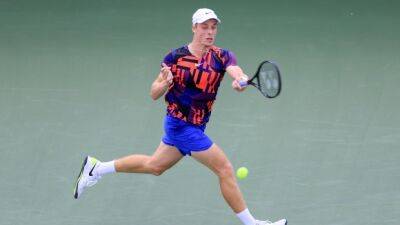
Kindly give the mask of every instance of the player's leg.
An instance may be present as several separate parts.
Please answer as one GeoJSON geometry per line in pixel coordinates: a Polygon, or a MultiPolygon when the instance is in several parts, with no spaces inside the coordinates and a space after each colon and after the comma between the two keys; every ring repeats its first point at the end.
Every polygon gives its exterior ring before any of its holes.
{"type": "Polygon", "coordinates": [[[222,194],[225,200],[235,213],[239,213],[246,209],[246,205],[244,201],[243,197],[236,180],[234,173],[233,168],[230,162],[222,150],[214,143],[208,150],[196,152],[192,152],[192,157],[209,168],[217,175],[219,179],[220,187],[222,194]]]}
{"type": "Polygon", "coordinates": [[[218,176],[221,190],[223,196],[226,201],[244,225],[286,225],[287,223],[286,219],[279,220],[273,223],[269,221],[260,221],[255,219],[248,210],[239,187],[236,179],[234,175],[234,171],[232,166],[230,162],[222,150],[214,143],[208,150],[192,152],[192,157],[209,168],[218,176]]]}
{"type": "Polygon", "coordinates": [[[160,144],[152,156],[142,155],[131,155],[115,160],[115,168],[116,172],[135,173],[147,173],[155,175],[160,175],[179,161],[183,156],[176,147],[168,145],[162,142],[160,144]]]}
{"type": "Polygon", "coordinates": [[[132,155],[108,162],[102,162],[90,156],[86,157],[83,163],[82,168],[75,185],[74,194],[74,198],[78,199],[86,188],[94,185],[104,175],[110,173],[118,172],[141,173],[147,173],[156,175],[160,175],[179,161],[183,156],[175,147],[164,144],[162,141],[152,156],[140,155],[132,155]]]}

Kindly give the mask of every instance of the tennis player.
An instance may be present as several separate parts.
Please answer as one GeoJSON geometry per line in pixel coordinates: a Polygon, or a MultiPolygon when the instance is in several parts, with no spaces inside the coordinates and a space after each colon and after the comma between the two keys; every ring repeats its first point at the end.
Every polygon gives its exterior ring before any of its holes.
{"type": "Polygon", "coordinates": [[[146,173],[158,176],[174,165],[184,156],[189,155],[210,169],[218,176],[222,195],[231,208],[244,225],[262,225],[266,224],[283,225],[287,223],[285,218],[276,222],[256,220],[249,211],[243,198],[235,177],[232,165],[221,148],[217,145],[204,133],[220,84],[226,71],[233,79],[232,88],[240,92],[244,90],[238,83],[242,80],[247,80],[248,78],[237,64],[236,57],[231,51],[214,46],[218,25],[221,22],[213,10],[203,8],[198,10],[193,14],[192,23],[193,40],[189,44],[170,51],[164,58],[159,75],[152,84],[150,92],[152,99],[156,100],[165,95],[167,106],[166,115],[164,121],[164,135],[158,147],[152,156],[134,154],[113,161],[103,162],[89,156],[85,158],[74,191],[74,197],[79,198],[87,187],[94,185],[103,175],[116,172],[133,173],[146,173]]]}

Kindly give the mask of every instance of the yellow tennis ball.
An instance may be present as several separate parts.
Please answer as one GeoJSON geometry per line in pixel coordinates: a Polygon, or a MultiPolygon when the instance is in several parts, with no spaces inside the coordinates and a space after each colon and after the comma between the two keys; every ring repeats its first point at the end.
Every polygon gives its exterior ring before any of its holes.
{"type": "Polygon", "coordinates": [[[236,176],[240,179],[245,179],[247,177],[248,173],[248,169],[245,167],[242,167],[238,168],[236,172],[236,176]]]}

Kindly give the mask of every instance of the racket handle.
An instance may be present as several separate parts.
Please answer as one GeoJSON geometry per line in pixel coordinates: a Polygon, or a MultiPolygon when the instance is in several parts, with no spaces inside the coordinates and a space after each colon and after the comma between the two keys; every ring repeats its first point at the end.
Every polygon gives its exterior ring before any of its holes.
{"type": "Polygon", "coordinates": [[[242,80],[244,81],[239,81],[239,85],[242,87],[244,87],[248,85],[248,81],[246,80],[242,80]]]}

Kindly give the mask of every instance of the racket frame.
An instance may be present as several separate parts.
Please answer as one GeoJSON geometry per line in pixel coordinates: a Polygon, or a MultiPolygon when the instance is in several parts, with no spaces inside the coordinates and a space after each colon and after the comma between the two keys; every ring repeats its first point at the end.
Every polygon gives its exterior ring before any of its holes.
{"type": "Polygon", "coordinates": [[[269,98],[273,98],[277,97],[280,93],[282,88],[282,84],[281,75],[278,65],[274,62],[272,61],[266,60],[262,62],[261,62],[256,72],[250,80],[244,82],[245,85],[240,84],[242,86],[251,85],[257,88],[265,97],[269,98]],[[267,93],[263,93],[260,89],[260,82],[259,73],[261,69],[261,68],[265,63],[269,63],[273,65],[277,72],[278,81],[279,83],[279,87],[278,91],[276,95],[272,96],[267,95],[267,93]],[[256,78],[256,84],[254,81],[256,78]]]}

